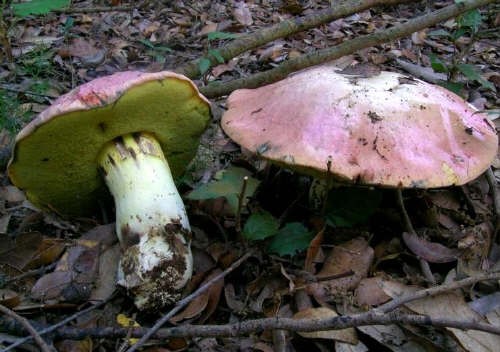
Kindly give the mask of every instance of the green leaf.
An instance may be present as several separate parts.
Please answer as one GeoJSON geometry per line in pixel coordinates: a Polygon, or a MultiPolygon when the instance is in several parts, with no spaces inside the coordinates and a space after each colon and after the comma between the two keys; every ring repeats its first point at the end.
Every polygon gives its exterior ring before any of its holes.
{"type": "Polygon", "coordinates": [[[268,247],[268,252],[275,253],[281,256],[288,255],[293,255],[308,248],[310,243],[314,236],[315,235],[300,223],[295,222],[293,223],[288,223],[276,233],[268,247]]]}
{"type": "Polygon", "coordinates": [[[469,79],[475,81],[479,83],[484,87],[491,90],[496,91],[495,87],[492,83],[487,80],[483,78],[480,72],[474,65],[468,64],[457,64],[457,69],[469,79]]]}
{"type": "Polygon", "coordinates": [[[237,38],[237,34],[225,32],[213,31],[215,32],[210,32],[207,34],[207,38],[209,41],[216,40],[220,40],[233,39],[237,38]]]}
{"type": "Polygon", "coordinates": [[[349,227],[359,224],[365,223],[379,206],[382,199],[381,191],[375,190],[347,187],[333,189],[329,194],[325,214],[327,222],[330,226],[349,227]]]}
{"type": "Polygon", "coordinates": [[[430,54],[429,58],[430,58],[431,65],[432,69],[436,72],[442,73],[446,73],[448,72],[448,68],[445,63],[434,54],[430,54]]]}
{"type": "Polygon", "coordinates": [[[458,95],[463,97],[463,92],[464,86],[462,83],[445,81],[439,81],[438,84],[443,87],[458,95]]]}
{"type": "Polygon", "coordinates": [[[208,54],[214,57],[217,61],[217,62],[221,64],[225,62],[224,58],[222,56],[218,50],[214,49],[210,49],[209,51],[208,49],[208,54]]]}
{"type": "Polygon", "coordinates": [[[459,28],[468,28],[474,32],[475,33],[477,32],[482,21],[482,16],[479,10],[478,9],[474,9],[469,11],[458,17],[457,22],[459,28]]]}
{"type": "Polygon", "coordinates": [[[211,66],[211,61],[207,58],[203,58],[199,60],[198,64],[198,68],[200,72],[201,75],[205,74],[210,68],[211,66]]]}
{"type": "Polygon", "coordinates": [[[238,200],[242,187],[244,177],[248,177],[244,198],[251,197],[255,192],[260,182],[254,178],[250,177],[250,172],[246,169],[235,167],[229,167],[228,169],[218,172],[216,176],[216,180],[203,185],[192,191],[187,197],[188,199],[197,200],[201,200],[212,199],[221,197],[225,197],[232,212],[236,214],[238,204],[238,200]]]}
{"type": "Polygon", "coordinates": [[[279,226],[279,221],[275,218],[269,213],[265,211],[260,211],[260,212],[252,214],[247,220],[244,226],[242,233],[244,237],[250,240],[261,240],[272,236],[276,234],[278,230],[279,226]]]}
{"type": "Polygon", "coordinates": [[[448,37],[450,36],[450,33],[447,31],[443,29],[440,29],[436,30],[428,32],[428,36],[432,36],[441,37],[443,36],[448,37]]]}
{"type": "Polygon", "coordinates": [[[70,6],[70,0],[33,0],[28,2],[15,3],[11,4],[15,15],[22,17],[25,17],[31,14],[40,15],[47,14],[52,10],[64,8],[70,6]]]}

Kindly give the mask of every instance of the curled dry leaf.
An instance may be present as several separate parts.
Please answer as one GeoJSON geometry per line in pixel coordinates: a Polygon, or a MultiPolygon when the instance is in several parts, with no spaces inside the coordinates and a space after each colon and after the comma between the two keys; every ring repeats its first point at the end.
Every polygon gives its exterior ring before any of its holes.
{"type": "Polygon", "coordinates": [[[362,278],[366,278],[374,257],[374,251],[368,244],[365,239],[358,237],[340,245],[334,247],[328,256],[321,271],[318,273],[317,277],[320,281],[307,286],[307,292],[313,295],[319,301],[328,301],[340,294],[344,294],[348,291],[357,287],[362,278]],[[353,274],[341,278],[327,279],[333,277],[350,272],[351,270],[353,274]]]}
{"type": "Polygon", "coordinates": [[[429,351],[422,345],[420,345],[416,339],[409,339],[407,333],[397,325],[393,324],[391,325],[384,325],[362,326],[356,328],[368,336],[369,336],[392,352],[422,352],[429,351]]]}
{"type": "Polygon", "coordinates": [[[0,263],[6,264],[21,271],[26,270],[53,263],[61,254],[64,250],[65,246],[64,242],[58,239],[46,237],[38,232],[30,232],[18,235],[14,245],[4,252],[1,253],[0,259],[0,263]]]}
{"type": "Polygon", "coordinates": [[[366,278],[362,279],[355,291],[355,299],[357,304],[361,306],[376,306],[386,302],[391,299],[381,288],[381,284],[382,278],[378,277],[374,277],[370,278],[366,278]]]}
{"type": "Polygon", "coordinates": [[[0,289],[0,304],[9,308],[13,308],[20,304],[20,298],[17,292],[14,291],[9,289],[0,289]]]}
{"type": "Polygon", "coordinates": [[[91,293],[91,288],[94,283],[99,265],[99,255],[100,253],[99,242],[81,239],[76,241],[75,245],[69,248],[59,261],[54,271],[41,277],[32,288],[31,295],[33,299],[42,300],[56,299],[60,301],[76,302],[80,302],[88,299],[91,293]]]}
{"type": "Polygon", "coordinates": [[[241,25],[246,26],[252,25],[253,23],[252,15],[245,1],[237,1],[233,10],[233,14],[235,18],[241,25]]]}
{"type": "Polygon", "coordinates": [[[26,199],[24,194],[21,190],[14,186],[10,185],[3,187],[0,190],[0,199],[2,199],[8,202],[9,203],[20,203],[24,201],[26,199]]]}
{"type": "MultiPolygon", "coordinates": [[[[358,342],[356,333],[354,328],[346,328],[348,329],[336,330],[317,331],[309,332],[298,332],[299,335],[306,338],[319,338],[340,341],[352,344],[356,344],[358,342]]],[[[297,312],[293,317],[295,319],[320,319],[333,318],[339,316],[334,310],[324,307],[319,307],[317,308],[311,308],[297,312]]]]}
{"type": "Polygon", "coordinates": [[[246,305],[244,301],[240,300],[236,295],[235,293],[234,286],[230,283],[224,286],[224,294],[227,306],[233,311],[235,312],[239,312],[243,311],[246,305]]]}
{"type": "MultiPolygon", "coordinates": [[[[220,295],[224,286],[224,280],[221,279],[211,285],[209,289],[192,300],[186,308],[178,314],[173,317],[169,320],[171,323],[176,324],[183,320],[192,319],[199,317],[199,321],[202,323],[214,312],[220,299],[220,295]]],[[[210,280],[217,275],[221,273],[221,269],[216,269],[203,281],[202,285],[210,280]]]]}
{"type": "Polygon", "coordinates": [[[446,263],[451,262],[456,260],[459,254],[458,250],[451,249],[444,246],[438,243],[428,241],[415,234],[404,232],[403,235],[403,239],[408,248],[416,255],[420,258],[425,260],[431,263],[446,263]]]}
{"type": "MultiPolygon", "coordinates": [[[[405,306],[414,312],[420,314],[427,315],[432,319],[437,319],[444,318],[465,321],[470,321],[485,322],[482,317],[469,307],[460,291],[454,291],[445,293],[435,296],[425,298],[404,304],[405,306]]],[[[500,344],[500,336],[484,332],[472,330],[462,330],[454,328],[445,328],[453,334],[465,350],[473,352],[490,352],[497,351],[500,344]]],[[[404,296],[415,292],[418,288],[407,286],[397,282],[385,280],[382,286],[384,292],[393,298],[404,296]]]]}
{"type": "Polygon", "coordinates": [[[8,228],[9,222],[10,224],[11,214],[7,214],[0,217],[0,234],[7,234],[8,228]]]}

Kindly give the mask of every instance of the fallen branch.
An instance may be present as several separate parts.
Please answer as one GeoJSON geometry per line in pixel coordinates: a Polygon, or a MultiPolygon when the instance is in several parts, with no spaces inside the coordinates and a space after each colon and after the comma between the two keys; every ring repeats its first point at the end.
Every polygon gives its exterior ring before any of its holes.
{"type": "Polygon", "coordinates": [[[340,58],[362,49],[394,40],[405,36],[457,16],[471,10],[494,2],[496,0],[465,0],[465,1],[448,6],[441,9],[407,21],[406,23],[397,25],[393,27],[347,41],[331,48],[322,49],[309,54],[303,55],[295,59],[290,59],[274,69],[257,73],[249,77],[242,78],[224,82],[212,82],[208,86],[200,88],[201,93],[210,98],[220,97],[228,94],[237,89],[244,88],[254,88],[277,81],[286,77],[289,73],[340,58]]]}
{"type": "MultiPolygon", "coordinates": [[[[355,13],[364,11],[372,7],[387,5],[395,5],[410,2],[414,2],[417,0],[352,0],[339,3],[327,9],[307,16],[295,18],[281,22],[270,27],[264,28],[237,38],[217,50],[222,58],[227,61],[237,56],[242,53],[270,42],[277,39],[285,37],[298,32],[304,31],[335,20],[341,18],[349,16],[355,13]]],[[[206,59],[210,60],[212,66],[221,64],[214,56],[207,56],[191,61],[181,67],[176,71],[194,79],[200,75],[199,67],[200,61],[206,59]]]]}
{"type": "Polygon", "coordinates": [[[222,272],[211,279],[201,286],[195,291],[178,302],[176,304],[174,308],[160,319],[150,328],[148,330],[128,351],[129,352],[137,351],[140,348],[169,320],[178,312],[186,306],[193,300],[209,289],[213,284],[222,279],[227,275],[238,267],[252,255],[254,251],[250,251],[237,260],[222,272]]]}
{"type": "MultiPolygon", "coordinates": [[[[107,299],[87,308],[72,315],[58,323],[47,327],[37,332],[41,336],[53,332],[67,324],[73,320],[81,316],[106,304],[115,295],[113,295],[107,299]]],[[[18,346],[31,340],[35,336],[28,336],[19,340],[2,350],[2,352],[6,352],[13,349],[18,346]]]]}
{"type": "MultiPolygon", "coordinates": [[[[162,329],[155,331],[145,328],[123,328],[109,327],[87,328],[60,327],[54,333],[55,337],[67,339],[82,339],[86,337],[105,338],[141,337],[148,333],[148,338],[164,339],[174,337],[189,337],[198,336],[211,337],[234,336],[244,335],[261,332],[265,330],[280,329],[295,331],[313,331],[337,329],[367,325],[392,324],[397,323],[406,324],[427,325],[437,327],[448,327],[462,329],[470,329],[488,332],[500,335],[500,327],[493,326],[485,323],[435,318],[423,315],[409,315],[398,312],[393,312],[394,309],[406,303],[474,284],[481,281],[500,279],[500,272],[496,272],[472,277],[427,289],[421,290],[394,300],[367,312],[354,315],[323,319],[299,319],[271,318],[250,320],[233,324],[219,325],[187,325],[162,329]]],[[[8,322],[1,325],[6,326],[8,322]]]]}
{"type": "Polygon", "coordinates": [[[421,290],[405,296],[399,297],[376,308],[375,311],[386,313],[390,312],[404,304],[420,299],[440,294],[446,292],[455,290],[463,287],[472,285],[478,282],[492,280],[496,280],[500,279],[500,272],[494,272],[479,275],[460,280],[421,290]]]}
{"type": "MultiPolygon", "coordinates": [[[[269,318],[249,320],[237,323],[222,325],[189,325],[160,329],[151,334],[148,338],[164,339],[178,337],[232,337],[257,333],[277,329],[303,332],[345,329],[351,327],[374,325],[404,324],[421,325],[445,328],[455,328],[465,330],[471,329],[500,335],[500,327],[475,321],[460,321],[448,319],[434,318],[425,315],[405,314],[398,312],[385,313],[369,312],[348,316],[340,316],[332,318],[318,319],[269,318]]],[[[113,339],[145,336],[150,330],[146,328],[122,328],[114,327],[80,328],[66,327],[58,330],[55,334],[57,338],[79,340],[87,337],[96,338],[108,338],[113,339]]]]}
{"type": "Polygon", "coordinates": [[[24,328],[31,336],[35,341],[39,347],[42,352],[53,352],[54,350],[48,346],[40,335],[33,327],[26,318],[20,316],[13,311],[2,305],[0,305],[0,312],[12,318],[21,324],[24,328]]]}

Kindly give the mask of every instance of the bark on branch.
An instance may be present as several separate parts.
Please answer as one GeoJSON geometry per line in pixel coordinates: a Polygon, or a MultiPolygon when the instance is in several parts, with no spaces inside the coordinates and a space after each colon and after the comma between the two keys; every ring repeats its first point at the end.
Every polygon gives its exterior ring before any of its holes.
{"type": "MultiPolygon", "coordinates": [[[[414,2],[417,0],[351,0],[341,2],[333,7],[307,16],[295,18],[281,22],[270,27],[264,28],[242,36],[237,39],[230,42],[218,50],[221,57],[226,61],[231,59],[242,53],[265,44],[272,41],[298,32],[307,30],[340,18],[346,17],[358,12],[361,12],[372,7],[386,5],[395,5],[410,2],[414,2]]],[[[191,78],[199,77],[200,73],[199,68],[199,64],[201,60],[206,59],[210,60],[212,66],[219,64],[216,58],[212,56],[206,56],[192,61],[175,70],[191,78]]]]}
{"type": "Polygon", "coordinates": [[[362,49],[394,40],[405,36],[457,16],[473,9],[495,2],[495,0],[465,0],[465,1],[448,6],[441,9],[413,19],[409,20],[405,23],[401,24],[344,42],[331,48],[327,48],[307,54],[295,59],[290,59],[274,69],[257,73],[251,76],[224,82],[213,82],[199,90],[206,96],[212,98],[223,96],[228,94],[237,89],[244,88],[254,88],[277,81],[286,77],[289,73],[300,70],[304,68],[334,60],[362,49]]]}

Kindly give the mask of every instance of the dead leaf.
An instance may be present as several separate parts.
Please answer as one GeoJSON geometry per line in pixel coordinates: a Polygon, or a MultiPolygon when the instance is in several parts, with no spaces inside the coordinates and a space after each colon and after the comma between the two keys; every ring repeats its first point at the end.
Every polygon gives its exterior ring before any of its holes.
{"type": "Polygon", "coordinates": [[[235,293],[234,286],[229,283],[225,285],[224,290],[224,294],[227,306],[233,311],[235,312],[239,312],[243,311],[246,305],[244,301],[239,299],[236,295],[235,293]]]}
{"type": "Polygon", "coordinates": [[[90,337],[86,337],[80,340],[62,340],[55,343],[58,352],[90,352],[94,350],[93,342],[90,337]]]}
{"type": "Polygon", "coordinates": [[[318,279],[324,279],[319,282],[307,285],[307,292],[313,295],[317,300],[325,302],[332,300],[335,296],[344,294],[348,291],[357,287],[362,278],[366,277],[374,257],[374,251],[363,238],[359,237],[334,247],[328,256],[321,271],[317,275],[318,279]],[[350,272],[352,270],[352,275],[340,278],[336,278],[329,280],[328,277],[333,277],[350,272]]]}
{"type": "Polygon", "coordinates": [[[108,248],[100,255],[99,262],[99,267],[97,277],[95,281],[95,286],[92,291],[89,300],[98,302],[106,300],[112,295],[116,288],[118,268],[121,255],[120,244],[116,244],[113,246],[108,248]]]}
{"type": "Polygon", "coordinates": [[[17,292],[14,291],[9,289],[0,289],[0,304],[9,308],[13,308],[20,304],[20,298],[17,292]]]}
{"type": "Polygon", "coordinates": [[[415,234],[404,232],[402,235],[404,241],[408,248],[418,257],[427,261],[431,263],[446,263],[451,262],[456,260],[459,254],[458,250],[448,248],[438,243],[428,241],[415,234]]]}
{"type": "Polygon", "coordinates": [[[233,14],[235,18],[241,25],[246,26],[252,25],[253,23],[252,15],[249,8],[245,1],[236,1],[234,4],[235,7],[233,9],[233,14]]]}
{"type": "MultiPolygon", "coordinates": [[[[339,341],[354,344],[358,342],[356,333],[354,328],[346,328],[348,329],[336,330],[331,330],[308,332],[298,332],[299,335],[306,338],[319,338],[339,341]]],[[[316,308],[311,308],[297,312],[293,317],[293,319],[323,319],[337,317],[338,315],[334,310],[324,307],[320,307],[316,308]]]]}
{"type": "Polygon", "coordinates": [[[15,244],[0,257],[0,262],[15,268],[21,271],[38,267],[44,265],[50,264],[58,258],[65,249],[65,242],[61,240],[44,236],[38,232],[31,232],[18,235],[15,240],[15,244]]]}
{"type": "Polygon", "coordinates": [[[11,216],[11,214],[7,214],[0,217],[0,234],[7,234],[8,228],[10,222],[11,216]]]}
{"type": "Polygon", "coordinates": [[[421,345],[414,339],[410,339],[402,329],[396,325],[374,325],[370,326],[361,326],[356,328],[393,352],[425,352],[429,351],[425,346],[421,345]]]}
{"type": "Polygon", "coordinates": [[[307,250],[305,262],[304,266],[304,270],[310,273],[315,273],[314,263],[318,255],[321,250],[321,245],[323,241],[325,227],[323,227],[316,235],[311,241],[309,246],[307,250]]]}
{"type": "Polygon", "coordinates": [[[392,298],[386,294],[381,288],[381,282],[382,278],[378,277],[373,277],[371,278],[366,278],[362,279],[355,291],[355,299],[357,304],[361,306],[365,305],[370,306],[376,306],[386,302],[392,298]]]}
{"type": "Polygon", "coordinates": [[[0,189],[0,198],[4,199],[5,200],[9,203],[19,203],[23,202],[26,198],[24,194],[21,190],[14,186],[8,185],[10,186],[5,186],[0,189]]]}
{"type": "Polygon", "coordinates": [[[33,287],[31,293],[33,298],[38,300],[57,299],[58,301],[77,302],[83,301],[88,299],[91,293],[91,289],[96,277],[97,270],[99,265],[99,255],[100,253],[99,242],[81,239],[76,241],[74,245],[70,247],[60,259],[54,271],[41,277],[33,287]]]}
{"type": "MultiPolygon", "coordinates": [[[[211,285],[209,289],[191,301],[187,307],[169,320],[171,323],[176,324],[180,321],[200,317],[201,323],[207,319],[214,312],[219,300],[222,289],[224,286],[224,280],[221,279],[211,285]]],[[[203,281],[202,285],[214,277],[221,273],[221,269],[216,269],[203,281]]]]}
{"type": "MultiPolygon", "coordinates": [[[[432,319],[444,318],[465,321],[475,321],[480,322],[485,320],[478,314],[469,307],[460,291],[456,291],[425,298],[404,304],[406,307],[419,314],[428,315],[432,319]]],[[[500,336],[484,332],[472,330],[462,330],[454,328],[445,328],[450,331],[465,349],[472,352],[492,352],[497,351],[500,344],[500,336]]],[[[382,287],[385,293],[394,298],[413,293],[417,288],[408,286],[392,281],[384,281],[382,287]]]]}

